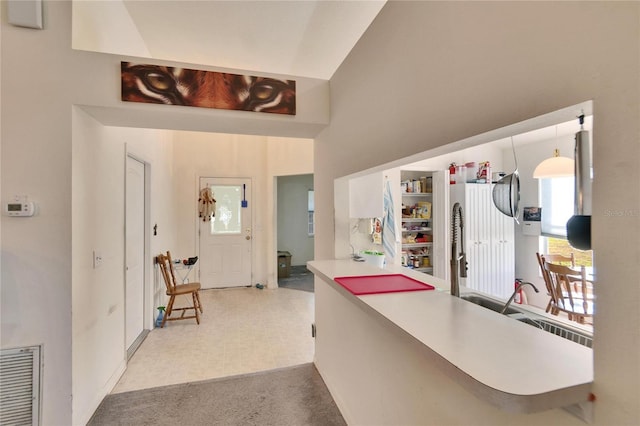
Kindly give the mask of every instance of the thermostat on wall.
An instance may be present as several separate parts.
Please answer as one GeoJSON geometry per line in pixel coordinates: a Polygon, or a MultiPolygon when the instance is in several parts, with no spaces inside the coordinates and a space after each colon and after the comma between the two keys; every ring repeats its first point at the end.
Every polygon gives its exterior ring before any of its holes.
{"type": "Polygon", "coordinates": [[[33,202],[25,201],[12,201],[10,202],[4,202],[4,208],[5,214],[9,216],[20,217],[29,217],[34,215],[35,206],[33,202]]]}

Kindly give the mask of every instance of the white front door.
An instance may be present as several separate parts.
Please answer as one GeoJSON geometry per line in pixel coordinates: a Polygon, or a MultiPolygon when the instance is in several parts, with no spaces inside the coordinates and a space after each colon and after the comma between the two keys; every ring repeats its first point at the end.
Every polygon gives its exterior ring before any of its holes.
{"type": "Polygon", "coordinates": [[[216,202],[215,217],[210,221],[204,221],[199,217],[200,252],[199,250],[200,280],[202,288],[219,288],[228,287],[251,286],[252,266],[252,242],[251,215],[253,206],[251,201],[251,180],[247,178],[200,178],[200,189],[210,187],[216,202]]]}
{"type": "Polygon", "coordinates": [[[126,346],[129,350],[143,331],[144,327],[144,227],[145,185],[145,164],[127,156],[126,169],[126,218],[125,229],[126,256],[125,323],[126,346]]]}

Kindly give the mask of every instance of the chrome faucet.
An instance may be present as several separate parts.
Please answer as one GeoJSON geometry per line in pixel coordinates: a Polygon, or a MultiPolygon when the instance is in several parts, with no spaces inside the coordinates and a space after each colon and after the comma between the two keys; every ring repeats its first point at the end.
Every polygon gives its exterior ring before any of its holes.
{"type": "Polygon", "coordinates": [[[359,262],[365,261],[363,260],[365,259],[361,256],[355,253],[355,249],[353,245],[351,243],[350,245],[352,252],[351,256],[352,260],[359,262]]]}
{"type": "Polygon", "coordinates": [[[539,292],[535,285],[530,282],[526,282],[519,279],[518,279],[513,293],[502,309],[500,313],[504,314],[514,299],[516,295],[521,288],[526,285],[530,285],[534,290],[536,293],[540,293],[539,292]]]}
{"type": "Polygon", "coordinates": [[[464,228],[463,211],[460,203],[456,202],[453,207],[452,211],[451,230],[451,259],[450,263],[451,267],[451,287],[450,294],[456,297],[460,297],[459,286],[459,277],[466,278],[468,266],[466,259],[466,254],[464,250],[464,239],[465,241],[464,228]],[[458,238],[456,226],[456,219],[458,219],[460,231],[460,244],[461,248],[459,254],[457,248],[457,242],[458,238]]]}

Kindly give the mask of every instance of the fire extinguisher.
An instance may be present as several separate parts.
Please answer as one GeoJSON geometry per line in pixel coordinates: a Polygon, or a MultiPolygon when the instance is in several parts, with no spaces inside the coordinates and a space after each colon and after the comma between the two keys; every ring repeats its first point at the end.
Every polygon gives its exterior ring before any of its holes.
{"type": "Polygon", "coordinates": [[[514,291],[517,289],[514,300],[514,303],[518,304],[522,304],[523,302],[522,293],[523,291],[521,287],[519,288],[521,281],[520,279],[516,279],[514,285],[514,291]]]}
{"type": "Polygon", "coordinates": [[[450,179],[450,184],[455,184],[456,182],[456,175],[455,177],[456,169],[456,165],[455,163],[451,163],[449,167],[450,179]]]}

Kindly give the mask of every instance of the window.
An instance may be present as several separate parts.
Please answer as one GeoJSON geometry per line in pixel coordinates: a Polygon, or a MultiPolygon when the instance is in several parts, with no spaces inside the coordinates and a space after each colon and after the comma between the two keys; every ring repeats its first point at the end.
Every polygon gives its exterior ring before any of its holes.
{"type": "Polygon", "coordinates": [[[571,253],[573,253],[576,265],[578,266],[593,267],[593,251],[584,251],[578,250],[570,246],[569,242],[565,239],[554,238],[550,237],[542,238],[540,252],[544,253],[561,254],[569,257],[571,253]]]}
{"type": "Polygon", "coordinates": [[[315,232],[315,227],[314,218],[315,220],[314,211],[314,191],[309,189],[308,194],[308,236],[314,236],[315,232]]]}
{"type": "Polygon", "coordinates": [[[593,251],[583,251],[572,248],[567,240],[566,223],[574,214],[574,177],[563,177],[556,178],[540,179],[540,187],[542,213],[541,232],[543,236],[540,249],[541,253],[545,253],[562,254],[568,256],[573,252],[576,264],[589,267],[593,265],[592,258],[593,251]]]}
{"type": "Polygon", "coordinates": [[[237,235],[241,233],[242,225],[241,221],[242,217],[241,212],[241,202],[243,195],[241,185],[211,185],[212,192],[215,196],[217,202],[215,215],[211,221],[211,235],[219,234],[232,235],[237,235]]]}
{"type": "Polygon", "coordinates": [[[555,238],[566,239],[567,235],[566,230],[566,223],[571,218],[574,213],[574,177],[561,177],[555,178],[540,179],[539,187],[541,196],[542,217],[541,228],[542,235],[555,238]]]}

